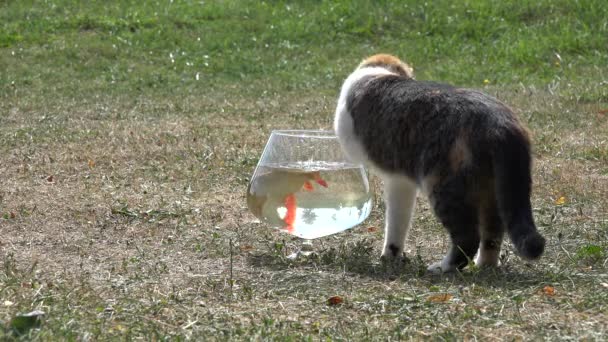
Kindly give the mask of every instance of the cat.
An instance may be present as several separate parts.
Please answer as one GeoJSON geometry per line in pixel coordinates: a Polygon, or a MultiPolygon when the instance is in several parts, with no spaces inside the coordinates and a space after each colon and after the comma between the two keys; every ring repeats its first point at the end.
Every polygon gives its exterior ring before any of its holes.
{"type": "Polygon", "coordinates": [[[402,257],[407,234],[419,191],[427,196],[435,214],[451,236],[451,248],[442,260],[429,266],[428,271],[437,273],[450,272],[466,267],[476,254],[475,264],[480,267],[497,267],[504,232],[507,231],[518,255],[530,260],[538,259],[544,251],[545,240],[536,230],[531,207],[531,144],[529,134],[514,112],[498,100],[477,90],[459,88],[445,84],[415,80],[412,67],[393,55],[379,54],[365,59],[345,81],[341,89],[334,118],[334,129],[343,150],[350,159],[370,167],[383,180],[386,209],[384,246],[381,257],[388,260],[402,257]]]}

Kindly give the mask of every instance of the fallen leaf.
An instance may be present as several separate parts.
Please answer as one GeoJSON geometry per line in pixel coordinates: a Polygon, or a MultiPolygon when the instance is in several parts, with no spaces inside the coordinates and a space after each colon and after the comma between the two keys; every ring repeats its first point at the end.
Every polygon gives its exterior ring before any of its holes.
{"type": "Polygon", "coordinates": [[[91,170],[92,169],[94,168],[96,164],[95,161],[94,161],[90,159],[88,161],[88,166],[91,170]]]}
{"type": "Polygon", "coordinates": [[[547,285],[543,287],[543,293],[546,295],[550,296],[554,296],[555,294],[555,288],[553,286],[547,285]]]}
{"type": "Polygon", "coordinates": [[[447,302],[453,298],[452,294],[444,293],[442,294],[432,295],[427,298],[428,303],[429,302],[436,303],[443,303],[447,302]]]}
{"type": "Polygon", "coordinates": [[[125,332],[126,330],[126,329],[123,325],[119,324],[115,324],[117,325],[114,325],[114,329],[120,332],[125,332]]]}
{"type": "Polygon", "coordinates": [[[242,245],[241,247],[240,245],[240,250],[243,251],[250,251],[254,249],[253,246],[249,245],[242,245]]]}
{"type": "Polygon", "coordinates": [[[54,182],[54,177],[53,175],[49,175],[46,179],[47,182],[52,183],[54,182]]]}
{"type": "Polygon", "coordinates": [[[566,203],[566,198],[563,196],[559,197],[559,198],[555,200],[555,204],[558,205],[562,205],[566,203]]]}
{"type": "Polygon", "coordinates": [[[378,231],[378,228],[374,226],[371,226],[367,228],[367,232],[370,233],[372,233],[378,231]]]}
{"type": "Polygon", "coordinates": [[[327,300],[327,304],[331,306],[334,306],[342,304],[344,301],[344,299],[340,296],[332,296],[327,300]]]}
{"type": "Polygon", "coordinates": [[[16,214],[14,212],[10,212],[9,217],[11,218],[9,219],[14,219],[16,218],[16,214]]]}

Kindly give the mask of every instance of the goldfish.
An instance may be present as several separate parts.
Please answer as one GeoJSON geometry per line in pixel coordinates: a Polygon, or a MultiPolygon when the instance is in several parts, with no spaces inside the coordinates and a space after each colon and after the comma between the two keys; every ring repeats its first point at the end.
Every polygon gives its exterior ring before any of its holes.
{"type": "Polygon", "coordinates": [[[274,224],[280,222],[289,233],[293,233],[296,218],[297,200],[295,194],[300,191],[314,191],[314,187],[313,182],[324,187],[328,187],[327,182],[322,179],[319,171],[307,171],[292,169],[273,169],[272,171],[254,178],[249,188],[248,205],[252,213],[256,216],[264,219],[274,224]],[[283,205],[286,209],[285,215],[281,219],[275,209],[283,205]],[[263,212],[265,207],[272,209],[272,213],[263,212]]]}

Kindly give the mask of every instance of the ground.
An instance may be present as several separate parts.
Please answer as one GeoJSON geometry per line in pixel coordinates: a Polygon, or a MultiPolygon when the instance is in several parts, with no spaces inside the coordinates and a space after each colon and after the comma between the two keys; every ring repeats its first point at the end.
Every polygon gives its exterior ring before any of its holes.
{"type": "Polygon", "coordinates": [[[602,1],[541,1],[531,4],[470,1],[458,7],[446,0],[431,3],[388,1],[373,6],[363,1],[277,3],[245,1],[91,2],[86,6],[65,0],[52,3],[0,2],[0,266],[0,338],[38,340],[170,339],[243,340],[344,340],[605,339],[608,332],[608,78],[608,6],[602,1]],[[447,248],[448,238],[421,197],[408,242],[408,261],[396,264],[380,263],[383,213],[380,182],[372,176],[377,201],[370,217],[361,227],[314,241],[315,255],[295,261],[285,257],[298,248],[299,240],[256,221],[246,208],[246,187],[271,130],[285,128],[330,129],[340,83],[365,55],[378,52],[394,53],[412,64],[418,79],[437,80],[486,91],[515,108],[534,135],[533,205],[536,224],[548,241],[545,255],[536,263],[528,263],[515,256],[507,244],[498,270],[469,269],[453,275],[433,276],[425,273],[426,265],[438,260],[447,248]],[[38,310],[45,312],[36,328],[15,329],[17,315],[38,310]]]}

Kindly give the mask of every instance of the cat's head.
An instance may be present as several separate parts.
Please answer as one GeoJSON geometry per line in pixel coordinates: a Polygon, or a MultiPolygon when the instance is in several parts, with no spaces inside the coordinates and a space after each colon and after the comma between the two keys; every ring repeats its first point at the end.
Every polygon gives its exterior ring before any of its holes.
{"type": "Polygon", "coordinates": [[[408,78],[414,78],[413,68],[406,63],[402,61],[398,58],[392,55],[386,54],[377,54],[367,58],[360,64],[358,68],[373,67],[379,67],[384,68],[392,72],[408,78]]]}

